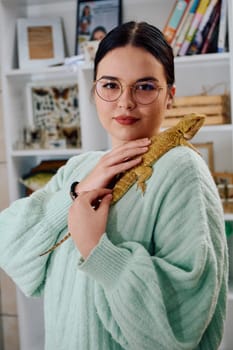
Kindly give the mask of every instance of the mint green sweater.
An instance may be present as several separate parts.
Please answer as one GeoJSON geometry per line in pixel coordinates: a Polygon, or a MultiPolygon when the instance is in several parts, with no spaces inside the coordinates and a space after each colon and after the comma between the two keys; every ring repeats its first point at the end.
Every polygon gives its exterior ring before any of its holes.
{"type": "Polygon", "coordinates": [[[29,197],[18,200],[0,214],[0,266],[7,272],[27,296],[38,296],[44,293],[45,311],[46,350],[172,350],[193,349],[214,350],[218,348],[222,336],[227,294],[228,262],[222,207],[213,181],[204,162],[199,155],[185,147],[177,147],[164,155],[154,166],[154,173],[147,183],[147,189],[144,197],[134,185],[121,200],[111,207],[107,228],[99,243],[84,262],[71,238],[50,254],[40,257],[38,256],[67,234],[67,214],[71,201],[69,194],[70,185],[74,180],[81,181],[94,166],[103,153],[99,152],[90,152],[70,159],[66,166],[62,167],[45,188],[34,193],[29,197]]]}

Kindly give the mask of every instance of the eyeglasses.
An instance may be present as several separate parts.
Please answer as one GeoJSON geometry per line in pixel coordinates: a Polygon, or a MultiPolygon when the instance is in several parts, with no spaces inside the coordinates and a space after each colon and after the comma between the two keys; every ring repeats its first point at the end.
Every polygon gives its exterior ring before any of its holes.
{"type": "MultiPolygon", "coordinates": [[[[164,87],[158,86],[155,81],[151,80],[143,80],[137,82],[130,86],[134,100],[138,103],[144,105],[150,104],[155,101],[158,97],[160,92],[164,87]]],[[[94,83],[94,85],[97,95],[103,100],[107,102],[113,102],[118,100],[123,93],[125,89],[128,85],[123,88],[123,87],[119,80],[115,79],[101,78],[94,83]]]]}

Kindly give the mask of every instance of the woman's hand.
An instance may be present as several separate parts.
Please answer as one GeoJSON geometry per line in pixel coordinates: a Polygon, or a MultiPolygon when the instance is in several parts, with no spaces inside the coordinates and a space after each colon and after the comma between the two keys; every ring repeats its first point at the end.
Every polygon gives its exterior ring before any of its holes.
{"type": "Polygon", "coordinates": [[[147,151],[149,146],[151,142],[149,138],[145,138],[128,142],[125,144],[115,148],[101,158],[99,162],[86,178],[79,183],[76,188],[75,191],[79,193],[83,191],[88,191],[99,188],[106,188],[114,177],[119,174],[128,170],[137,165],[141,162],[141,155],[147,151]]]}
{"type": "Polygon", "coordinates": [[[92,249],[97,245],[106,228],[108,213],[112,197],[111,190],[107,189],[99,189],[86,192],[81,192],[77,199],[75,199],[72,205],[69,210],[68,221],[68,228],[75,243],[81,254],[83,258],[87,258],[92,249]]]}

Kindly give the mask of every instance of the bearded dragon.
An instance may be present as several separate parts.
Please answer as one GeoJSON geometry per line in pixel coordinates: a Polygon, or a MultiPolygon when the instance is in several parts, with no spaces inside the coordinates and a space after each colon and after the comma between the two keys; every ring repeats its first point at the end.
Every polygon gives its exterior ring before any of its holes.
{"type": "MultiPolygon", "coordinates": [[[[193,114],[186,115],[174,126],[167,129],[151,138],[151,143],[146,153],[142,157],[141,163],[125,172],[116,183],[113,189],[112,196],[113,196],[111,204],[113,204],[120,200],[125,193],[137,182],[137,186],[142,190],[143,194],[146,189],[146,181],[151,177],[153,170],[152,165],[167,152],[173,148],[179,146],[186,146],[194,150],[198,153],[198,151],[188,140],[192,139],[204,123],[206,115],[193,113],[193,114]]],[[[53,251],[71,236],[71,234],[67,233],[62,240],[57,243],[48,250],[40,255],[41,256],[53,251]]]]}

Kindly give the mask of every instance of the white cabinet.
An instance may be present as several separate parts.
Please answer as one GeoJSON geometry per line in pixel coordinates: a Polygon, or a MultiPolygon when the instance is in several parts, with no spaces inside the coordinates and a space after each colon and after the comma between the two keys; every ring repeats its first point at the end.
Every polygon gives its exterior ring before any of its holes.
{"type": "MultiPolygon", "coordinates": [[[[90,97],[92,81],[92,66],[86,64],[80,65],[76,71],[64,66],[49,68],[25,70],[18,70],[16,32],[16,21],[19,17],[42,16],[59,16],[63,19],[65,44],[67,48],[66,56],[74,55],[76,19],[76,0],[1,0],[0,7],[2,69],[3,110],[5,127],[6,146],[9,180],[9,197],[11,202],[24,194],[18,180],[20,176],[26,173],[43,159],[66,158],[83,151],[93,149],[105,149],[110,146],[106,134],[100,125],[95,111],[95,107],[90,97]],[[39,149],[29,150],[17,149],[16,145],[22,136],[23,127],[27,124],[27,106],[25,94],[25,90],[28,83],[38,81],[62,81],[67,79],[78,82],[82,141],[82,149],[61,149],[51,150],[39,149]]],[[[177,94],[179,96],[200,94],[205,89],[210,89],[215,86],[210,94],[224,93],[226,88],[229,92],[231,101],[233,101],[233,10],[232,1],[228,0],[229,52],[221,54],[210,54],[175,58],[177,94]]],[[[204,126],[193,141],[198,143],[213,142],[214,146],[214,163],[215,171],[222,172],[233,172],[233,125],[231,120],[230,124],[215,126],[204,126]]],[[[153,23],[162,30],[175,0],[123,0],[123,21],[133,20],[146,21],[153,23]]],[[[232,255],[233,251],[233,239],[229,240],[231,259],[231,277],[233,281],[232,255]]],[[[233,291],[228,298],[232,308],[233,298],[233,291]]],[[[233,215],[227,214],[226,219],[233,220],[233,215]]],[[[232,319],[227,321],[233,323],[232,319]]]]}

